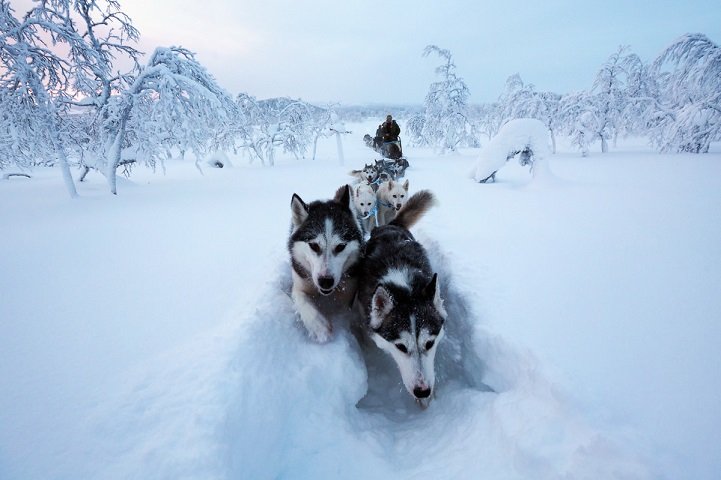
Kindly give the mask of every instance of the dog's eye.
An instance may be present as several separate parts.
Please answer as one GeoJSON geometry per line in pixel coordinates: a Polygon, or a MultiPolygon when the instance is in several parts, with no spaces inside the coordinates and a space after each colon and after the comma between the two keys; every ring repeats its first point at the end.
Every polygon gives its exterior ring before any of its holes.
{"type": "Polygon", "coordinates": [[[402,194],[400,196],[401,198],[405,198],[403,197],[406,195],[402,194]]]}
{"type": "Polygon", "coordinates": [[[338,254],[344,250],[346,246],[346,244],[338,244],[334,249],[334,253],[337,254],[338,254]]]}
{"type": "Polygon", "coordinates": [[[407,355],[408,351],[405,345],[401,343],[397,343],[399,344],[395,344],[396,348],[403,353],[407,355]]]}
{"type": "Polygon", "coordinates": [[[430,340],[426,342],[425,347],[426,350],[430,350],[433,346],[434,344],[434,340],[430,340]]]}
{"type": "Polygon", "coordinates": [[[393,196],[393,198],[397,198],[397,195],[395,194],[391,196],[393,196]]]}
{"type": "Polygon", "coordinates": [[[310,246],[311,250],[317,254],[320,254],[321,252],[321,248],[319,244],[315,242],[311,242],[310,244],[309,242],[309,248],[310,246]]]}

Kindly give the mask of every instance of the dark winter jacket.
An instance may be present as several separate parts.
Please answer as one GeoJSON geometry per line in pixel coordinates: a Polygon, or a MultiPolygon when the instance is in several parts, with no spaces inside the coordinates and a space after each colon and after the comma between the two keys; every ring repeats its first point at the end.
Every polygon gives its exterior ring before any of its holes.
{"type": "Polygon", "coordinates": [[[385,122],[381,125],[380,130],[381,135],[384,141],[397,141],[400,133],[400,128],[396,121],[392,119],[391,123],[385,122]]]}

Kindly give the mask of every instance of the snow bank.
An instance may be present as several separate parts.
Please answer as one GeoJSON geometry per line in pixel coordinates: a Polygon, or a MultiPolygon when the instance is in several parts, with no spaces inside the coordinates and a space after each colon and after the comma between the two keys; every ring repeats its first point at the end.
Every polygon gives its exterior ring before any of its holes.
{"type": "Polygon", "coordinates": [[[335,318],[335,339],[321,346],[310,341],[296,317],[290,296],[290,269],[286,261],[250,309],[201,341],[174,353],[174,360],[159,363],[171,366],[129,382],[120,403],[99,413],[90,429],[96,435],[90,455],[96,460],[96,471],[82,472],[84,478],[366,478],[370,476],[407,478],[424,475],[433,478],[649,478],[643,463],[628,456],[583,423],[563,396],[543,377],[533,356],[514,351],[504,340],[484,330],[470,300],[455,287],[438,246],[422,238],[439,273],[449,315],[447,335],[439,346],[436,368],[438,373],[436,397],[427,410],[421,410],[404,390],[396,366],[371,343],[352,334],[351,317],[335,318]]]}
{"type": "Polygon", "coordinates": [[[475,181],[481,182],[487,179],[494,173],[504,166],[510,154],[529,148],[533,153],[533,166],[534,178],[548,173],[547,160],[550,154],[550,150],[548,146],[548,130],[542,122],[535,119],[526,118],[510,120],[502,126],[498,133],[482,150],[471,172],[471,176],[475,181]]]}

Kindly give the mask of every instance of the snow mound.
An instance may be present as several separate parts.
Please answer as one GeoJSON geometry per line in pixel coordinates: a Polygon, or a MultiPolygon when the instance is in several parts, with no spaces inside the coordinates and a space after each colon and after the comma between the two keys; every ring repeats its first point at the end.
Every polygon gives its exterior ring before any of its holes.
{"type": "Polygon", "coordinates": [[[504,340],[484,330],[469,298],[455,287],[437,244],[424,242],[437,269],[448,314],[447,333],[436,356],[437,394],[427,410],[421,410],[404,390],[396,366],[371,343],[353,334],[351,315],[334,319],[334,340],[320,346],[307,338],[288,294],[291,286],[290,267],[285,260],[253,308],[244,307],[246,314],[186,350],[177,352],[162,371],[152,372],[129,386],[122,401],[93,428],[99,439],[93,457],[98,459],[98,478],[365,478],[371,476],[409,478],[422,475],[431,478],[650,478],[642,462],[628,457],[577,418],[571,407],[538,370],[534,357],[512,350],[504,340]]]}
{"type": "Polygon", "coordinates": [[[482,150],[470,175],[474,180],[481,182],[486,180],[506,163],[508,156],[528,148],[533,152],[534,172],[534,177],[539,169],[546,169],[546,160],[550,156],[548,128],[538,119],[524,118],[511,120],[504,124],[499,131],[482,150]]]}

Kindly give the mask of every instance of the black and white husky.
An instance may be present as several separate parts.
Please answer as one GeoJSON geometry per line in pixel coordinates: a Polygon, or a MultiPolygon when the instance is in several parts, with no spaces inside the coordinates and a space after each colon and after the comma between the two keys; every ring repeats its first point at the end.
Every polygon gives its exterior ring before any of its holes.
{"type": "Polygon", "coordinates": [[[389,224],[374,229],[364,249],[358,269],[358,302],[361,313],[363,326],[378,347],[392,356],[400,371],[405,388],[425,407],[430,401],[435,381],[434,361],[437,347],[444,334],[444,324],[447,314],[440,295],[437,274],[433,273],[426,251],[415,239],[409,230],[435,202],[434,196],[426,189],[412,195],[389,224]]]}
{"type": "Polygon", "coordinates": [[[337,190],[334,200],[316,201],[306,204],[297,194],[293,194],[291,205],[292,219],[291,232],[288,244],[292,269],[292,288],[291,295],[300,318],[313,339],[321,343],[329,340],[332,333],[332,325],[328,317],[329,312],[351,308],[357,286],[354,270],[359,258],[363,235],[353,204],[350,186],[346,185],[337,190]]]}

